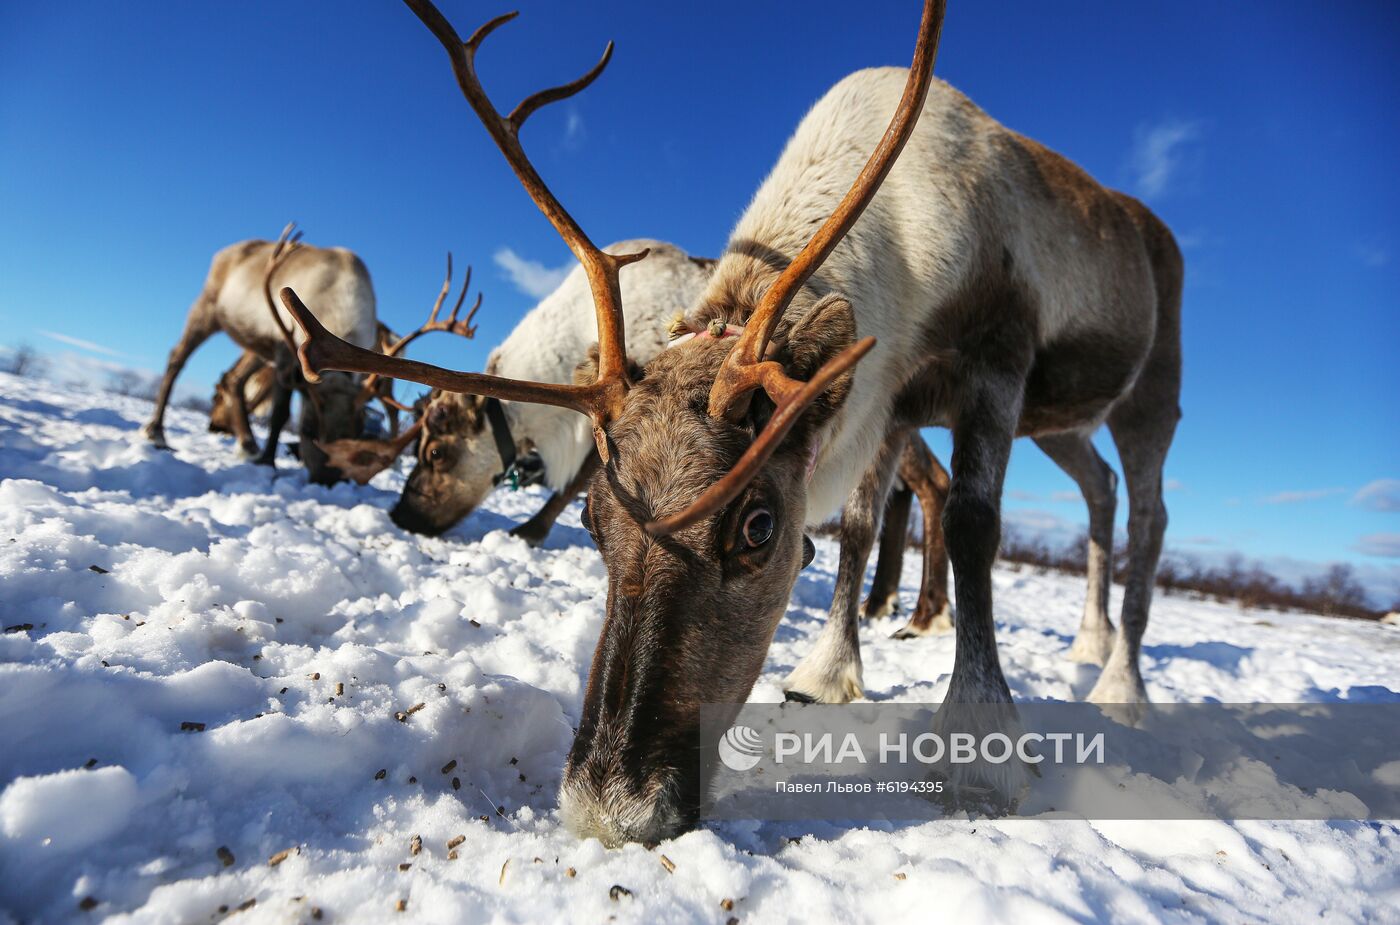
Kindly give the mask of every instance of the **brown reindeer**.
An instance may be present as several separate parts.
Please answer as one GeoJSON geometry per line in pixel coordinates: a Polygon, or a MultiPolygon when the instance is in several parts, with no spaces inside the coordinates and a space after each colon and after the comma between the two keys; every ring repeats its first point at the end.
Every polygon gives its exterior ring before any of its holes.
{"type": "Polygon", "coordinates": [[[209,432],[234,435],[245,455],[254,456],[260,451],[252,432],[248,419],[255,414],[264,414],[270,410],[275,383],[275,369],[255,353],[244,351],[233,366],[224,372],[216,384],[210,407],[209,432]]]}
{"type": "MultiPolygon", "coordinates": [[[[1123,462],[1130,504],[1128,566],[1120,632],[1089,700],[1133,705],[1146,699],[1138,663],[1165,522],[1161,470],[1179,415],[1181,257],[1169,231],[1139,201],[1104,188],[1068,160],[1003,127],[931,73],[943,12],[942,0],[926,0],[912,67],[863,70],[841,81],[812,108],[740,220],[701,300],[687,313],[688,339],[649,362],[638,382],[626,370],[617,269],[644,256],[600,252],[549,191],[519,145],[518,132],[533,111],[586,88],[610,57],[572,84],[534,94],[502,117],[477,82],[473,56],[486,36],[514,14],[489,21],[465,42],[428,0],[405,0],[448,52],[460,89],[523,184],[589,273],[599,330],[598,376],[590,385],[562,386],[454,372],[356,349],[331,336],[289,288],[280,295],[308,336],[300,354],[309,378],[326,369],[379,371],[444,389],[570,407],[590,417],[602,466],[591,485],[583,517],[609,569],[607,611],[561,789],[561,814],[576,832],[612,843],[666,838],[695,823],[699,807],[698,718],[702,702],[743,703],[756,681],[803,559],[803,524],[825,520],[873,472],[892,471],[898,458],[886,437],[901,427],[947,426],[953,434],[950,486],[942,517],[957,589],[955,662],[941,716],[975,704],[1011,704],[994,637],[991,571],[1000,539],[1000,492],[1015,436],[1054,437],[1065,454],[1091,459],[1090,433],[1107,421],[1123,462]]],[[[976,772],[1003,794],[1014,793],[1027,771],[1009,763],[976,772]]]]}

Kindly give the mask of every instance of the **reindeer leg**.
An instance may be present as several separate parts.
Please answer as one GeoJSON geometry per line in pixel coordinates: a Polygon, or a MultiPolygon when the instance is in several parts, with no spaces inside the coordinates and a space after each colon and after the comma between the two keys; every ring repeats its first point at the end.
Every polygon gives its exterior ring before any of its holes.
{"type": "MultiPolygon", "coordinates": [[[[1166,332],[1159,332],[1159,345],[1128,398],[1111,412],[1108,423],[1122,462],[1129,503],[1128,534],[1128,561],[1119,631],[1103,671],[1087,699],[1098,704],[1142,704],[1148,700],[1139,667],[1141,643],[1146,628],[1157,567],[1168,517],[1162,497],[1162,471],[1180,413],[1178,405],[1180,374],[1179,343],[1166,332]]],[[[1141,708],[1129,709],[1124,718],[1134,722],[1141,713],[1141,708]]]]}
{"type": "Polygon", "coordinates": [[[167,366],[158,393],[152,417],[142,429],[142,434],[154,445],[163,449],[168,449],[163,426],[164,417],[174,383],[188,359],[198,347],[219,329],[214,316],[212,302],[203,293],[192,307],[187,317],[181,337],[169,355],[167,366]]]}
{"type": "Polygon", "coordinates": [[[904,639],[953,631],[952,613],[947,591],[948,556],[941,522],[949,491],[949,475],[920,436],[913,434],[901,462],[900,475],[919,498],[923,523],[922,578],[918,603],[914,614],[908,624],[893,634],[893,638],[904,639]]]}
{"type": "MultiPolygon", "coordinates": [[[[954,664],[945,699],[934,719],[934,731],[945,737],[956,731],[981,735],[998,732],[1017,738],[1019,722],[998,657],[993,610],[992,568],[1000,546],[1000,501],[1010,452],[1021,409],[1031,350],[1024,350],[1025,368],[1008,368],[1007,361],[1017,359],[1017,344],[994,340],[962,378],[953,422],[952,476],[942,520],[957,591],[954,664]]],[[[967,792],[978,801],[1003,806],[1019,799],[1030,773],[1026,764],[1014,759],[1001,764],[981,763],[950,766],[951,797],[959,803],[967,792]]]]}
{"type": "Polygon", "coordinates": [[[901,482],[893,487],[884,513],[877,556],[877,564],[870,591],[863,608],[863,616],[868,619],[890,615],[898,611],[898,594],[908,530],[908,520],[913,494],[906,484],[901,482]]]}
{"type": "Polygon", "coordinates": [[[274,377],[272,408],[269,419],[267,439],[261,453],[255,460],[257,464],[275,467],[280,435],[290,416],[293,389],[290,384],[291,374],[284,376],[283,365],[279,358],[278,375],[274,377]]]}
{"type": "Polygon", "coordinates": [[[540,546],[547,537],[559,515],[576,497],[584,491],[589,481],[598,468],[601,462],[596,450],[590,451],[579,470],[563,491],[553,493],[542,508],[526,522],[517,526],[510,531],[511,535],[524,539],[531,546],[540,546]]]}
{"type": "Polygon", "coordinates": [[[1094,448],[1088,435],[1067,433],[1035,439],[1037,446],[1077,483],[1087,503],[1089,518],[1089,535],[1087,559],[1087,577],[1088,589],[1080,629],[1068,654],[1071,661],[1102,666],[1105,662],[1113,645],[1115,631],[1108,612],[1112,565],[1113,535],[1118,477],[1094,448]]]}
{"type": "Polygon", "coordinates": [[[243,455],[250,458],[259,455],[259,446],[251,430],[249,409],[246,394],[247,383],[261,367],[261,363],[249,363],[246,368],[233,378],[229,398],[232,408],[231,425],[233,434],[238,441],[243,455]]]}
{"type": "Polygon", "coordinates": [[[863,684],[858,635],[858,610],[861,586],[870,551],[893,477],[894,468],[905,439],[901,431],[889,436],[873,463],[849,498],[842,514],[840,533],[840,557],[834,595],[827,621],[813,649],[783,682],[787,699],[803,702],[844,703],[863,695],[863,684]]]}

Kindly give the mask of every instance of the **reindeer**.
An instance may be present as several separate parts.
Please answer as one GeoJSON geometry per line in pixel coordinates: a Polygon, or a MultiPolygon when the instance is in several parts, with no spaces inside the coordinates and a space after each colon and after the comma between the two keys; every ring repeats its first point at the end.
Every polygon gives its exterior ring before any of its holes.
{"type": "Polygon", "coordinates": [[[373,289],[367,269],[358,256],[344,248],[321,248],[304,244],[289,224],[276,242],[249,240],[227,247],[216,253],[201,293],[190,310],[182,335],[170,355],[151,418],[142,431],[157,447],[168,448],[162,421],[176,379],[192,353],[213,334],[223,331],[257,361],[275,368],[268,440],[260,451],[251,431],[242,383],[257,372],[255,361],[239,362],[226,393],[232,404],[230,424],[244,452],[263,465],[274,465],[279,436],[289,417],[293,390],[306,396],[300,425],[302,458],[313,482],[329,484],[340,479],[340,473],[327,463],[319,444],[360,434],[366,402],[376,395],[367,395],[355,376],[338,372],[308,388],[295,365],[296,342],[284,314],[271,295],[274,282],[295,284],[316,292],[327,302],[327,323],[350,342],[360,346],[374,347],[387,330],[377,323],[373,289]]]}
{"type": "Polygon", "coordinates": [[[208,431],[212,432],[234,435],[245,455],[257,455],[259,448],[251,433],[249,418],[255,414],[266,414],[270,408],[275,384],[275,369],[255,353],[244,351],[234,365],[224,372],[216,384],[210,407],[208,431]]]}
{"type": "MultiPolygon", "coordinates": [[[[510,532],[535,546],[543,541],[562,510],[578,495],[598,464],[589,430],[578,416],[563,409],[438,391],[429,396],[423,418],[416,464],[390,517],[404,529],[438,536],[468,515],[509,472],[547,483],[554,492],[537,514],[510,532]]],[[[582,268],[577,268],[531,312],[491,354],[485,368],[489,374],[561,383],[570,383],[594,339],[586,314],[589,292],[582,268]]],[[[628,326],[633,335],[629,345],[631,360],[644,364],[666,345],[668,325],[699,296],[713,262],[687,255],[677,247],[657,240],[622,241],[605,249],[616,254],[646,246],[652,255],[621,276],[628,326]]],[[[387,452],[378,456],[387,465],[387,452]]]]}
{"type": "MultiPolygon", "coordinates": [[[[574,83],[531,95],[503,117],[478,82],[473,58],[484,38],[515,14],[492,19],[465,42],[429,0],[405,0],[448,53],[460,89],[530,195],[584,266],[592,290],[599,335],[597,374],[591,383],[567,386],[464,373],[379,356],[336,340],[288,287],[279,294],[307,336],[300,353],[308,378],[323,370],[377,371],[453,391],[573,408],[590,417],[602,465],[591,481],[583,518],[609,569],[607,612],[560,791],[561,815],[575,832],[614,844],[667,838],[694,824],[699,807],[698,716],[702,702],[743,703],[757,678],[802,562],[804,524],[822,521],[868,479],[894,468],[887,437],[897,427],[949,426],[954,446],[943,524],[957,589],[955,662],[941,716],[959,705],[1011,704],[994,637],[991,570],[998,547],[1002,482],[1015,436],[1053,437],[1058,450],[1081,461],[1095,459],[1088,435],[1106,421],[1122,458],[1130,505],[1127,579],[1120,628],[1090,701],[1137,704],[1147,699],[1138,664],[1165,523],[1161,470],[1179,416],[1181,256],[1168,230],[1141,202],[1102,187],[1066,159],[1002,126],[931,73],[945,4],[926,0],[912,67],[863,70],[840,81],[809,112],[741,218],[702,298],[686,313],[687,339],[656,356],[638,380],[627,370],[617,271],[645,254],[612,255],[597,248],[544,184],[519,143],[519,129],[539,107],[578,93],[598,77],[612,51],[574,83]]],[[[1009,762],[1003,771],[1013,786],[1026,770],[1009,762]]]]}

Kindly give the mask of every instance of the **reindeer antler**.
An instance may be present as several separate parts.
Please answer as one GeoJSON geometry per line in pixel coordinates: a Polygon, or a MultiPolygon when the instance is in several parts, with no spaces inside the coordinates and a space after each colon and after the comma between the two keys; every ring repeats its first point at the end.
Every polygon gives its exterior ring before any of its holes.
{"type": "Polygon", "coordinates": [[[461,91],[526,190],[585,269],[594,303],[599,341],[598,376],[593,383],[582,386],[529,382],[451,371],[392,356],[386,356],[352,347],[327,334],[289,289],[282,292],[283,301],[308,336],[300,352],[305,373],[313,382],[321,369],[337,369],[378,374],[414,380],[442,389],[569,408],[592,418],[595,438],[602,459],[609,459],[605,426],[620,413],[625,393],[630,386],[625,364],[625,335],[618,276],[621,267],[646,257],[647,251],[623,255],[608,254],[595,245],[547,187],[523,150],[518,135],[528,118],[541,107],[571,97],[589,86],[602,72],[612,55],[611,41],[597,64],[579,79],[526,96],[507,116],[501,116],[483,89],[475,72],[474,55],[489,33],[516,16],[516,12],[498,16],[482,26],[465,42],[430,0],[405,0],[408,6],[439,40],[449,57],[461,91]]]}
{"type": "Polygon", "coordinates": [[[717,375],[710,392],[709,413],[714,417],[735,421],[747,413],[752,393],[761,387],[778,406],[764,430],[732,469],[685,509],[669,517],[648,523],[645,528],[654,535],[668,534],[710,516],[735,499],[774,452],[800,415],[839,375],[851,367],[875,345],[871,336],[852,344],[822,367],[807,384],[789,378],[779,363],[764,359],[767,345],[786,308],[797,293],[849,231],[874,196],[908,140],[921,113],[932,77],[945,5],[944,0],[925,0],[915,53],[901,100],[883,137],[854,182],[833,213],[765,293],[717,375]]]}
{"type": "MultiPolygon", "coordinates": [[[[448,251],[446,274],[441,288],[426,321],[415,330],[397,340],[386,348],[383,355],[390,357],[398,357],[410,343],[427,333],[438,332],[453,334],[472,340],[477,330],[471,323],[482,304],[483,296],[480,292],[465,318],[458,320],[458,316],[468,294],[473,269],[468,265],[460,294],[449,316],[439,321],[438,316],[451,288],[453,272],[452,254],[448,251]]],[[[367,377],[360,393],[360,401],[367,402],[374,397],[382,374],[374,373],[367,377]]]]}
{"type": "Polygon", "coordinates": [[[263,291],[268,309],[283,339],[294,357],[297,353],[297,347],[292,333],[283,320],[272,295],[272,279],[275,272],[287,259],[301,247],[302,231],[296,229],[296,221],[291,221],[285,225],[268,257],[263,282],[263,291]]]}

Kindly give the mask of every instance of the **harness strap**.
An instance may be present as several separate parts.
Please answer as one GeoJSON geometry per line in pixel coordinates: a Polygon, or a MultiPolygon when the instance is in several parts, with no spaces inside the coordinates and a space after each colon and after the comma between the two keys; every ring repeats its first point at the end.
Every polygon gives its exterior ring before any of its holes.
{"type": "Polygon", "coordinates": [[[497,398],[488,397],[484,404],[486,416],[491,428],[502,465],[503,472],[509,473],[516,462],[517,456],[516,444],[511,432],[508,420],[501,403],[497,398]]]}

